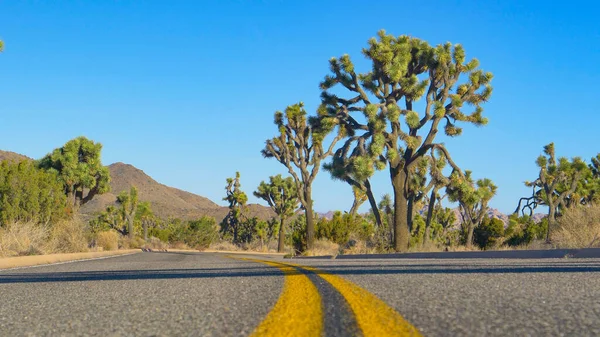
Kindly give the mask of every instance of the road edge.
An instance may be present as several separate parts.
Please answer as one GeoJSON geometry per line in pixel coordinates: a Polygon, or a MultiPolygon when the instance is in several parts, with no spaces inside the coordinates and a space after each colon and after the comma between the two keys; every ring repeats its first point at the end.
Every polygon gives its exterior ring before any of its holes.
{"type": "Polygon", "coordinates": [[[45,255],[24,256],[16,257],[0,258],[0,271],[34,267],[52,265],[72,262],[92,260],[120,256],[129,255],[141,252],[141,249],[131,249],[127,250],[109,251],[96,252],[74,253],[51,254],[45,255]]]}
{"type": "Polygon", "coordinates": [[[301,256],[293,257],[293,259],[551,259],[574,258],[600,258],[600,248],[584,248],[580,249],[561,249],[539,250],[517,250],[495,251],[477,251],[455,252],[426,252],[404,253],[376,254],[358,254],[340,255],[334,256],[330,255],[324,256],[301,256]]]}

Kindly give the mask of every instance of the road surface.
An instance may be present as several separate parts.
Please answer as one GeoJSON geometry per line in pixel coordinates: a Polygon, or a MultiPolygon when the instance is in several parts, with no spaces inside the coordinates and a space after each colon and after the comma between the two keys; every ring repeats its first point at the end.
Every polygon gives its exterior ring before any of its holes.
{"type": "Polygon", "coordinates": [[[282,259],[274,256],[256,256],[201,253],[144,253],[125,256],[40,267],[0,271],[0,336],[183,336],[314,335],[335,336],[356,335],[371,336],[394,335],[453,336],[600,336],[600,259],[563,259],[517,260],[501,259],[399,260],[395,259],[331,260],[282,259]]]}

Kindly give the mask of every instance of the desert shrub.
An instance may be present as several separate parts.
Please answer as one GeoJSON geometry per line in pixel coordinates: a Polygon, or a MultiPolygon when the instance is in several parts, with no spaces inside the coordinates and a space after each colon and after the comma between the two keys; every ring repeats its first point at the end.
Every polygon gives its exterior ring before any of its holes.
{"type": "Polygon", "coordinates": [[[149,232],[148,230],[149,236],[150,236],[158,239],[164,243],[169,243],[169,239],[171,236],[171,230],[167,228],[168,229],[160,228],[149,228],[149,232]]]}
{"type": "Polygon", "coordinates": [[[142,238],[138,236],[130,237],[126,235],[125,236],[121,235],[119,239],[119,248],[124,249],[135,249],[142,248],[145,244],[146,243],[143,238],[142,238]]]}
{"type": "Polygon", "coordinates": [[[326,255],[337,256],[339,253],[339,246],[338,244],[325,239],[319,239],[315,241],[313,250],[308,250],[304,252],[304,256],[328,256],[326,255]]]}
{"type": "MultiPolygon", "coordinates": [[[[165,250],[169,247],[166,243],[159,239],[155,237],[150,237],[147,242],[143,245],[143,248],[147,248],[155,250],[165,250]]],[[[178,246],[173,246],[173,248],[178,249],[185,249],[190,248],[186,246],[188,245],[183,244],[178,246]]]]}
{"type": "Polygon", "coordinates": [[[29,222],[27,223],[12,223],[0,228],[0,256],[4,257],[42,254],[46,253],[47,243],[49,235],[48,227],[29,222]]]}
{"type": "Polygon", "coordinates": [[[223,240],[218,242],[212,243],[209,247],[209,248],[217,251],[237,251],[241,250],[241,247],[232,243],[228,241],[223,240]]]}
{"type": "Polygon", "coordinates": [[[197,220],[187,222],[177,230],[173,238],[173,242],[178,241],[183,242],[190,247],[196,249],[204,249],[209,247],[212,242],[218,238],[218,231],[216,227],[216,223],[214,218],[205,216],[197,220]]]}
{"type": "Polygon", "coordinates": [[[288,245],[293,247],[294,251],[298,254],[303,251],[306,246],[306,219],[305,215],[301,215],[289,222],[289,230],[286,235],[286,242],[288,245]]]}
{"type": "Polygon", "coordinates": [[[16,163],[3,160],[0,164],[0,225],[12,223],[23,223],[46,224],[53,223],[66,217],[66,197],[62,186],[56,174],[38,169],[32,161],[23,161],[16,163]]]}
{"type": "Polygon", "coordinates": [[[85,231],[85,224],[78,218],[76,217],[72,219],[59,221],[50,228],[50,236],[48,244],[48,250],[54,253],[68,253],[83,252],[88,250],[88,240],[85,231]]]}
{"type": "Polygon", "coordinates": [[[543,240],[545,237],[548,225],[547,219],[545,218],[538,223],[534,222],[532,218],[528,216],[523,216],[519,217],[514,214],[509,217],[509,223],[505,231],[505,244],[511,247],[522,247],[527,246],[534,241],[539,240],[543,240]]]}
{"type": "Polygon", "coordinates": [[[565,211],[559,219],[557,228],[550,232],[552,243],[561,248],[577,248],[600,247],[600,205],[591,205],[572,208],[565,211]]]}
{"type": "Polygon", "coordinates": [[[503,238],[505,234],[504,223],[502,220],[495,218],[489,218],[485,217],[481,224],[475,228],[473,233],[474,243],[482,249],[484,250],[496,247],[497,243],[503,238]]]}
{"type": "Polygon", "coordinates": [[[324,218],[319,219],[316,224],[316,238],[328,240],[336,243],[339,245],[344,245],[349,241],[351,236],[364,241],[372,237],[375,230],[373,224],[365,218],[361,216],[348,214],[343,214],[339,211],[336,211],[331,220],[324,218]]]}
{"type": "Polygon", "coordinates": [[[425,234],[426,227],[426,223],[424,218],[419,215],[414,215],[413,221],[410,241],[409,242],[409,247],[421,246],[423,242],[425,234]]]}
{"type": "Polygon", "coordinates": [[[96,233],[95,238],[96,246],[101,247],[107,251],[117,250],[119,246],[119,235],[116,231],[112,230],[102,231],[96,233]]]}

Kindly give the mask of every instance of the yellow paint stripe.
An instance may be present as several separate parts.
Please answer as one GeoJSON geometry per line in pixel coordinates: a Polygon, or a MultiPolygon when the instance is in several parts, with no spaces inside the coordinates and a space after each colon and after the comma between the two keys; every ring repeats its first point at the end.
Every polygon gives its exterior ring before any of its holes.
{"type": "Polygon", "coordinates": [[[328,282],[345,298],[354,314],[358,325],[365,337],[398,336],[421,336],[420,332],[392,308],[374,295],[354,284],[340,277],[326,273],[316,268],[305,266],[293,265],[301,268],[318,273],[318,275],[328,282]]]}
{"type": "Polygon", "coordinates": [[[250,336],[254,337],[263,336],[321,336],[323,329],[323,314],[321,306],[321,298],[316,287],[307,276],[301,273],[293,266],[267,261],[244,258],[234,258],[237,259],[261,263],[279,268],[284,274],[285,278],[282,292],[278,300],[273,308],[266,317],[259,325],[250,336]]]}

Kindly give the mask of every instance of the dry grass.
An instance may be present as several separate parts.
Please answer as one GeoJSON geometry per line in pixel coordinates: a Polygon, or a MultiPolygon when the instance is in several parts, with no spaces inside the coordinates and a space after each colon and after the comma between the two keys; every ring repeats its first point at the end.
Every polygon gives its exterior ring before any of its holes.
{"type": "Polygon", "coordinates": [[[309,256],[337,256],[340,251],[339,245],[330,241],[321,239],[315,241],[313,249],[305,251],[302,255],[309,256]]]}
{"type": "Polygon", "coordinates": [[[551,242],[560,248],[583,248],[600,247],[600,205],[593,205],[586,207],[577,207],[573,209],[567,210],[559,220],[557,228],[551,229],[551,242]]]}
{"type": "Polygon", "coordinates": [[[96,234],[96,246],[101,248],[106,251],[112,251],[118,249],[119,241],[119,234],[113,230],[103,231],[96,234]]]}
{"type": "Polygon", "coordinates": [[[146,243],[143,238],[135,236],[132,239],[128,236],[120,236],[119,241],[119,248],[122,249],[138,249],[143,247],[146,243]]]}
{"type": "Polygon", "coordinates": [[[427,241],[427,243],[419,244],[409,248],[408,252],[440,252],[444,250],[441,246],[434,242],[430,240],[431,241],[427,241]]]}
{"type": "Polygon", "coordinates": [[[209,246],[208,250],[215,251],[239,251],[243,250],[239,246],[235,245],[230,242],[226,241],[221,241],[223,242],[213,243],[209,246]]]}
{"type": "Polygon", "coordinates": [[[150,237],[146,243],[142,246],[142,248],[161,251],[166,250],[170,248],[185,250],[189,250],[189,246],[188,248],[187,245],[183,244],[177,244],[169,246],[168,244],[163,242],[159,239],[155,237],[150,237]]]}
{"type": "Polygon", "coordinates": [[[454,252],[458,252],[477,251],[481,251],[481,248],[476,245],[472,245],[471,247],[468,247],[464,245],[460,245],[458,246],[453,246],[447,247],[448,249],[447,251],[454,252]]]}
{"type": "Polygon", "coordinates": [[[54,253],[71,253],[84,252],[88,251],[88,242],[85,231],[84,232],[85,224],[80,219],[76,218],[70,220],[66,220],[56,223],[51,227],[49,240],[47,244],[47,251],[54,253]]]}
{"type": "Polygon", "coordinates": [[[0,257],[22,256],[29,255],[37,255],[47,253],[48,245],[49,231],[47,227],[38,225],[33,223],[13,223],[15,224],[10,224],[0,229],[0,257]]]}

